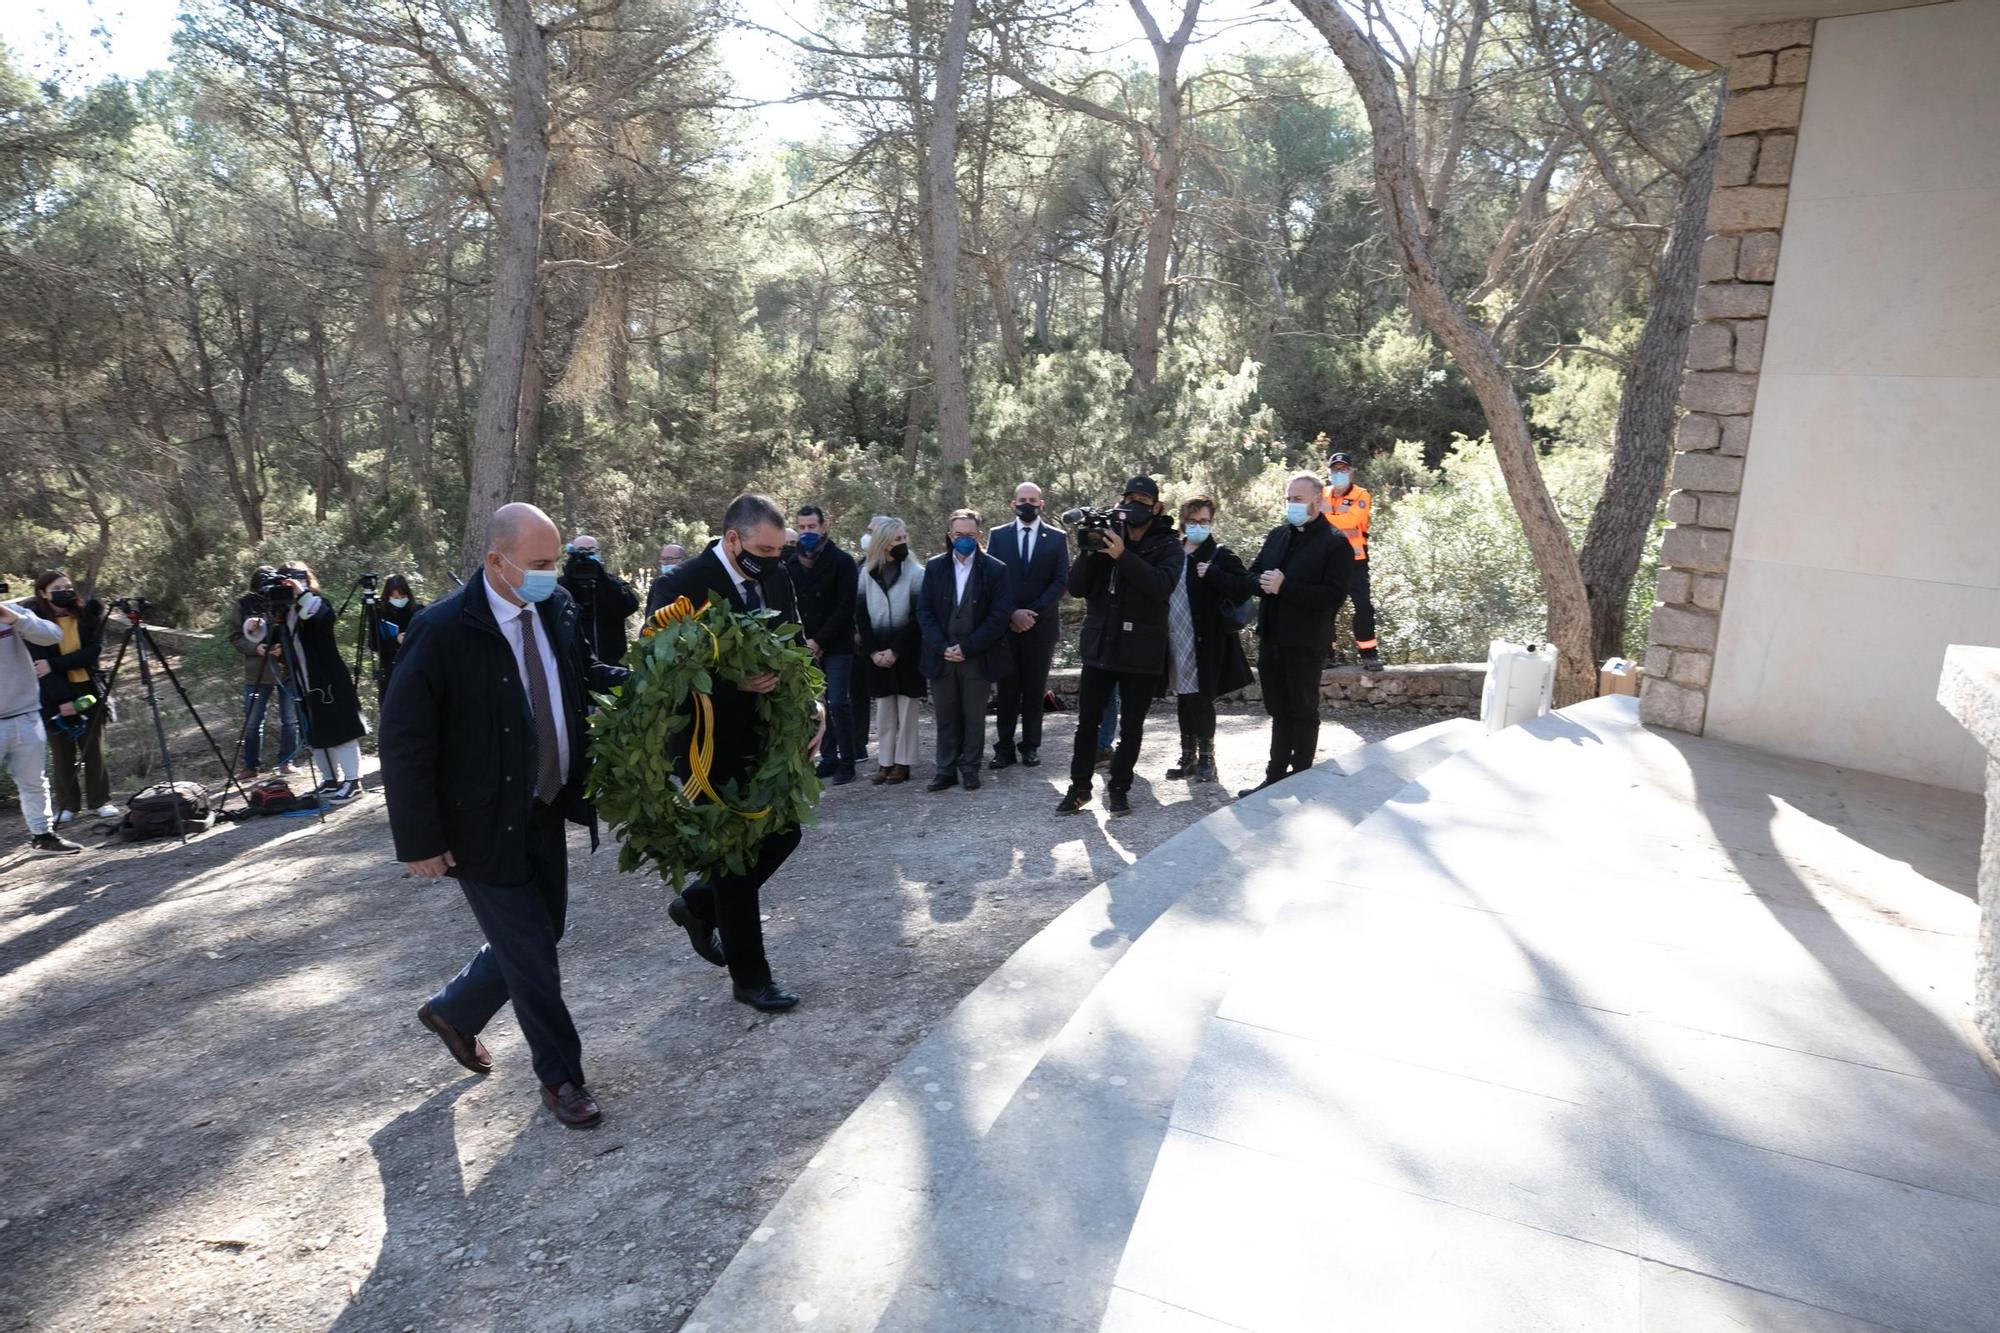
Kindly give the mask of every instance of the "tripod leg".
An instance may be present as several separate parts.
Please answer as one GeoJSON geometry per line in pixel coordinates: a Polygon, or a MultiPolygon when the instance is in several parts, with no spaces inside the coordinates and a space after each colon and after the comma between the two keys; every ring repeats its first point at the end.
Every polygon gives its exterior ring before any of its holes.
{"type": "MultiPolygon", "coordinates": [[[[133,637],[138,640],[137,657],[139,674],[153,723],[167,784],[171,790],[175,784],[170,749],[158,705],[156,691],[148,659],[148,641],[142,624],[135,623],[133,637]]],[[[177,799],[175,803],[176,826],[180,842],[185,845],[188,839],[184,820],[177,799]]]]}

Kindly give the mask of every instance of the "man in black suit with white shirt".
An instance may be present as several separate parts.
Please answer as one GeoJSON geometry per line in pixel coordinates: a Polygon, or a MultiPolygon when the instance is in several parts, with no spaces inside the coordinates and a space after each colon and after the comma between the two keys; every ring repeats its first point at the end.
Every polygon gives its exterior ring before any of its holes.
{"type": "Polygon", "coordinates": [[[1002,646],[1012,668],[997,684],[995,752],[990,767],[998,771],[1018,762],[1028,766],[1038,766],[1048,676],[1060,636],[1059,604],[1066,591],[1071,557],[1064,532],[1042,521],[1044,499],[1040,486],[1023,481],[1014,498],[1015,520],[990,530],[986,551],[1007,566],[1012,576],[1016,602],[1002,646]],[[1018,718],[1020,733],[1018,752],[1014,733],[1018,718]]]}
{"type": "MultiPolygon", "coordinates": [[[[695,953],[713,964],[729,968],[736,1000],[766,1012],[790,1009],[799,1001],[774,983],[763,945],[759,892],[799,844],[802,831],[796,826],[770,834],[760,847],[758,862],[748,874],[736,875],[713,868],[669,905],[670,918],[688,932],[695,953]]],[[[733,500],[724,515],[724,535],[702,553],[656,583],[655,594],[663,608],[685,595],[696,608],[706,605],[712,592],[721,594],[736,612],[772,610],[774,627],[798,623],[794,591],[783,560],[785,527],[782,511],[766,496],[746,493],[733,500]]],[[[719,680],[712,696],[714,707],[712,785],[743,779],[757,761],[756,697],[774,692],[779,681],[767,672],[732,683],[719,680]]],[[[686,776],[686,737],[670,738],[679,776],[686,776]]]]}

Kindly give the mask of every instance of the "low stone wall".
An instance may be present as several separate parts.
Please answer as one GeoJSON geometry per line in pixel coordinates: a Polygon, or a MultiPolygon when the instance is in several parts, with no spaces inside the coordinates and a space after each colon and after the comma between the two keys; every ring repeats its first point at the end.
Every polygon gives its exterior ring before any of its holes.
{"type": "MultiPolygon", "coordinates": [[[[1393,666],[1372,673],[1355,667],[1330,668],[1322,675],[1321,696],[1324,704],[1417,709],[1452,715],[1474,716],[1478,714],[1486,670],[1483,662],[1393,666]]],[[[1051,672],[1050,687],[1062,699],[1075,703],[1081,673],[1072,669],[1051,672]]],[[[1223,702],[1262,703],[1261,687],[1254,683],[1246,689],[1224,697],[1223,702]]]]}

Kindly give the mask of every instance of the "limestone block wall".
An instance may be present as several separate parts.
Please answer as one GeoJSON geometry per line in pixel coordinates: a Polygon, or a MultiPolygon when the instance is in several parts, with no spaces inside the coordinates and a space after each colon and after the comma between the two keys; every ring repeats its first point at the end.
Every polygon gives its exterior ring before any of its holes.
{"type": "Polygon", "coordinates": [[[1734,35],[1716,169],[1681,400],[1685,413],[1679,425],[1657,592],[1644,667],[1641,714],[1648,723],[1699,734],[1704,726],[1743,479],[1812,50],[1812,20],[1741,27],[1734,35]]]}
{"type": "MultiPolygon", "coordinates": [[[[1477,716],[1486,673],[1484,663],[1393,666],[1375,673],[1349,668],[1329,669],[1323,673],[1320,693],[1323,704],[1423,710],[1449,716],[1477,716]]],[[[1049,688],[1072,705],[1078,694],[1080,674],[1077,670],[1052,671],[1049,688]]],[[[1261,688],[1256,684],[1224,698],[1223,702],[1262,703],[1261,688]]]]}

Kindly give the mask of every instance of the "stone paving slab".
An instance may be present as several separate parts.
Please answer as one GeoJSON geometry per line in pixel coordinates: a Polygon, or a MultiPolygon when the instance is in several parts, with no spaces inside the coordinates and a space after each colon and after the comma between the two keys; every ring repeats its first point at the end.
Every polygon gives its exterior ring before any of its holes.
{"type": "Polygon", "coordinates": [[[1956,889],[1978,822],[1955,796],[1636,729],[1626,702],[1603,701],[1504,735],[1441,765],[1367,819],[1323,881],[1297,894],[1240,972],[1190,1067],[1115,1281],[1121,1296],[1250,1329],[1369,1328],[1991,1330],[2000,1290],[2000,1083],[1977,1057],[1964,1023],[1973,907],[1956,889]],[[1691,772],[1720,797],[1714,806],[1686,801],[1691,772]]]}

